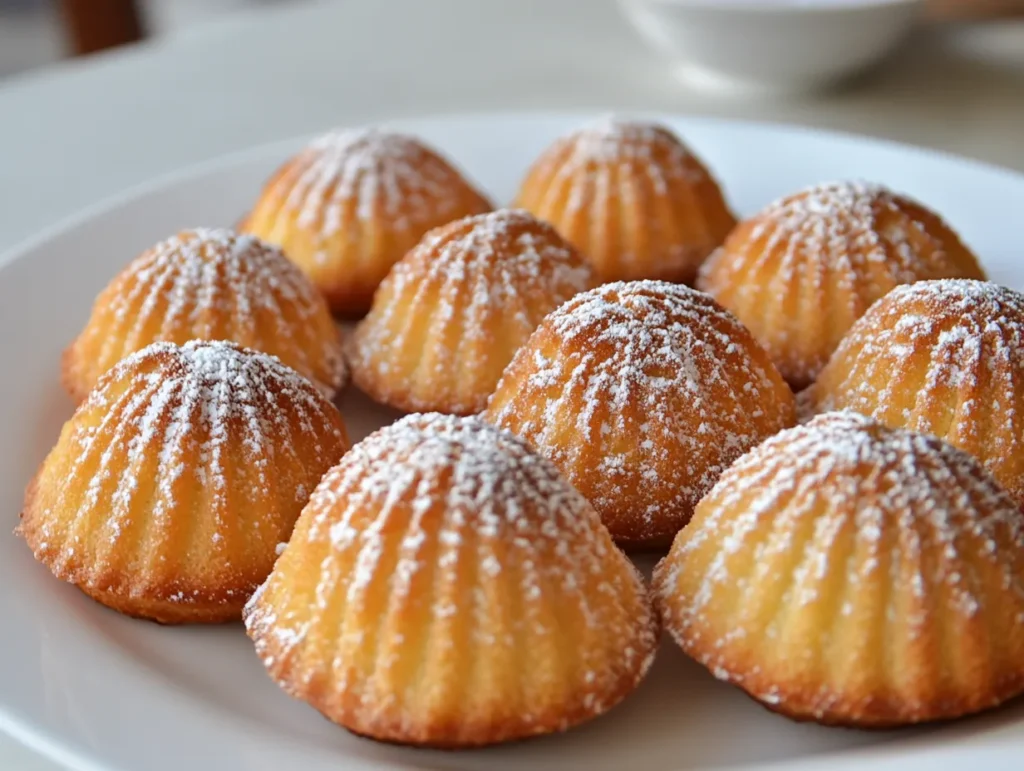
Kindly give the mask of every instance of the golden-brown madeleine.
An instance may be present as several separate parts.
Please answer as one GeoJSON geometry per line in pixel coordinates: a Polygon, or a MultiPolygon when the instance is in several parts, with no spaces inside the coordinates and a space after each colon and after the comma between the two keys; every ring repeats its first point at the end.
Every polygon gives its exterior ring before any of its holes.
{"type": "Polygon", "coordinates": [[[761,440],[795,423],[794,397],[765,352],[737,320],[705,294],[681,285],[645,281],[609,284],[577,296],[548,316],[507,368],[485,413],[486,419],[521,436],[552,461],[593,504],[619,544],[636,548],[665,547],[690,518],[695,505],[730,463],[761,440]]]}
{"type": "Polygon", "coordinates": [[[309,280],[277,249],[251,236],[237,234],[229,230],[202,228],[184,231],[150,248],[129,264],[96,299],[89,322],[63,355],[63,384],[77,402],[85,398],[103,374],[118,361],[156,341],[183,344],[191,339],[226,340],[279,357],[283,362],[320,385],[331,396],[348,380],[339,333],[324,301],[309,280]]]}
{"type": "Polygon", "coordinates": [[[462,217],[491,210],[491,203],[475,190],[446,159],[413,137],[377,130],[335,131],[320,137],[284,164],[267,183],[241,228],[280,245],[291,259],[305,271],[326,296],[335,314],[355,319],[368,312],[377,286],[390,269],[427,231],[462,217]]]}
{"type": "Polygon", "coordinates": [[[228,343],[194,341],[182,346],[158,342],[128,357],[108,371],[71,418],[28,489],[19,530],[37,558],[57,576],[117,611],[166,623],[217,622],[239,618],[243,604],[272,569],[278,544],[288,539],[296,519],[324,472],[336,463],[349,446],[345,428],[338,410],[306,379],[275,358],[228,343]]]}
{"type": "Polygon", "coordinates": [[[897,285],[938,278],[986,278],[976,258],[939,216],[914,201],[876,185],[840,181],[810,188],[775,202],[756,215],[740,223],[702,268],[697,284],[740,318],[769,352],[783,375],[797,391],[812,383],[844,335],[869,306],[897,285]]]}
{"type": "Polygon", "coordinates": [[[852,327],[814,385],[801,395],[801,408],[811,413],[851,408],[889,425],[935,434],[975,456],[1024,507],[1024,294],[993,283],[961,279],[927,281],[897,288],[880,300],[852,327]]]}
{"type": "Polygon", "coordinates": [[[655,569],[654,590],[664,625],[684,650],[722,680],[738,685],[769,708],[800,720],[865,727],[895,726],[956,717],[996,706],[1024,689],[1024,513],[975,459],[934,437],[888,427],[855,413],[831,413],[773,437],[736,462],[698,506],[692,522],[677,536],[670,553],[655,569]]]}
{"type": "Polygon", "coordinates": [[[555,468],[519,439],[478,419],[435,414],[409,416],[359,442],[325,477],[300,518],[292,538],[268,579],[245,608],[245,623],[272,678],[287,691],[351,731],[385,741],[454,748],[495,743],[565,730],[611,709],[638,685],[654,658],[658,638],[655,618],[640,574],[614,544],[595,511],[555,468]]]}
{"type": "Polygon", "coordinates": [[[532,165],[521,185],[516,204],[549,221],[589,259],[601,281],[652,279],[691,282],[704,259],[720,244],[736,222],[717,183],[703,163],[666,127],[648,123],[602,120],[556,140],[532,165]]]}
{"type": "Polygon", "coordinates": [[[509,361],[546,314],[577,293],[593,285],[592,271],[569,243],[562,239],[554,228],[523,211],[503,210],[465,218],[428,233],[420,244],[394,266],[375,297],[372,310],[354,331],[348,351],[355,383],[377,401],[409,412],[432,411],[470,415],[482,411],[509,361]]]}

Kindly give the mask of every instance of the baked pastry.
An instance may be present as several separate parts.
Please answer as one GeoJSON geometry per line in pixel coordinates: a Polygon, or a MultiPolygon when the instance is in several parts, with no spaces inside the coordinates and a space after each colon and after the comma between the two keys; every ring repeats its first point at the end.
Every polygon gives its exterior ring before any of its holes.
{"type": "Polygon", "coordinates": [[[898,285],[926,279],[986,277],[976,258],[939,216],[914,201],[876,185],[842,182],[813,187],[782,199],[738,225],[725,242],[703,266],[697,284],[740,318],[769,352],[785,378],[797,391],[812,383],[844,335],[870,305],[898,285]]]}
{"type": "Polygon", "coordinates": [[[608,284],[578,296],[548,316],[505,371],[485,414],[486,419],[519,435],[550,459],[593,504],[618,543],[628,547],[664,547],[689,519],[696,504],[733,460],[767,437],[795,422],[794,397],[767,355],[742,325],[707,295],[681,285],[648,281],[608,284]]]}
{"type": "Polygon", "coordinates": [[[1024,506],[1024,295],[996,284],[969,280],[939,280],[898,287],[873,306],[850,330],[814,385],[801,398],[802,408],[812,413],[848,408],[869,415],[888,425],[935,434],[980,459],[1001,484],[1024,506]]]}
{"type": "Polygon", "coordinates": [[[719,186],[703,163],[667,128],[653,124],[604,120],[576,131],[555,141],[533,164],[522,183],[515,204],[550,222],[590,260],[601,281],[652,279],[692,282],[700,264],[724,239],[735,223],[719,186]]]}
{"type": "Polygon", "coordinates": [[[265,186],[257,203],[243,222],[242,229],[280,245],[289,257],[313,279],[337,314],[358,319],[369,309],[375,290],[390,269],[429,230],[461,217],[491,210],[491,204],[467,182],[448,161],[413,137],[377,130],[331,132],[319,138],[279,168],[265,186]]]}
{"type": "Polygon", "coordinates": [[[348,380],[340,337],[325,302],[308,279],[275,248],[251,236],[238,235],[229,230],[200,228],[185,231],[154,246],[132,261],[97,297],[88,324],[63,355],[63,382],[75,401],[83,400],[104,372],[126,356],[158,341],[182,344],[192,339],[227,340],[277,356],[286,364],[317,383],[331,396],[348,380]]]}
{"type": "Polygon", "coordinates": [[[336,408],[307,380],[275,358],[223,342],[192,341],[181,347],[159,342],[124,359],[107,372],[72,417],[27,490],[19,530],[37,558],[58,577],[73,584],[94,599],[122,613],[166,623],[217,622],[239,618],[243,604],[272,568],[278,544],[288,539],[298,515],[324,472],[337,462],[348,446],[345,426],[336,408]]]}
{"type": "Polygon", "coordinates": [[[551,464],[533,453],[522,441],[477,419],[434,414],[409,416],[359,442],[324,479],[301,516],[293,536],[266,583],[255,594],[244,612],[247,630],[272,678],[291,694],[353,732],[384,741],[452,748],[495,743],[564,730],[609,710],[635,688],[653,660],[657,643],[657,624],[640,573],[614,545],[595,512],[551,464]]]}
{"type": "Polygon", "coordinates": [[[677,536],[670,553],[654,570],[654,593],[664,624],[683,649],[720,679],[740,687],[769,708],[797,719],[852,726],[883,727],[952,718],[993,707],[1024,690],[1024,515],[1010,497],[973,458],[934,437],[887,427],[854,413],[831,413],[773,437],[735,463],[701,502],[690,525],[677,536]]]}
{"type": "Polygon", "coordinates": [[[549,225],[520,210],[503,210],[469,217],[432,231],[396,265],[380,287],[369,315],[357,326],[348,352],[356,384],[377,401],[410,412],[427,410],[466,415],[482,411],[505,366],[546,314],[593,282],[592,272],[573,248],[549,225]]]}

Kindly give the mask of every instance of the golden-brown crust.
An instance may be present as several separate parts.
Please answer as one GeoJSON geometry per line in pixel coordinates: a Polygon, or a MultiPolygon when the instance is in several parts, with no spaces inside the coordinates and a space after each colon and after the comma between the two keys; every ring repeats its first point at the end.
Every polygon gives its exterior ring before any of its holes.
{"type": "Polygon", "coordinates": [[[321,137],[285,163],[268,180],[242,228],[281,246],[289,257],[316,283],[337,316],[348,319],[360,319],[370,308],[376,288],[394,264],[429,230],[459,218],[488,211],[493,207],[443,156],[411,137],[374,130],[362,132],[337,132],[321,137]]]}
{"type": "Polygon", "coordinates": [[[183,231],[140,254],[108,284],[95,300],[88,322],[62,355],[62,383],[77,404],[85,398],[104,373],[121,359],[157,341],[183,344],[193,339],[229,341],[274,355],[312,381],[331,399],[347,384],[348,372],[344,359],[341,334],[316,288],[279,250],[251,236],[240,236],[232,231],[203,228],[183,231]]]}
{"type": "Polygon", "coordinates": [[[993,707],[1024,691],[1024,633],[1019,624],[1024,608],[1024,514],[973,458],[934,438],[890,428],[852,413],[833,413],[776,436],[737,462],[701,503],[690,526],[679,534],[668,556],[654,569],[653,592],[661,620],[679,646],[718,678],[739,687],[772,710],[791,717],[825,724],[879,728],[950,719],[993,707]]]}
{"type": "MultiPolygon", "coordinates": [[[[1013,673],[993,684],[982,685],[972,692],[960,690],[934,694],[926,703],[910,704],[897,692],[856,696],[824,693],[820,682],[786,683],[763,669],[764,662],[752,649],[745,658],[729,658],[729,671],[719,668],[720,651],[682,634],[668,622],[663,626],[676,644],[688,655],[706,667],[721,681],[734,686],[766,709],[795,721],[838,727],[883,730],[924,723],[946,722],[994,708],[1024,693],[1024,672],[1013,673]]],[[[660,615],[663,602],[655,594],[655,603],[660,615]]]]}
{"type": "Polygon", "coordinates": [[[893,290],[875,305],[853,326],[814,384],[800,396],[802,411],[808,414],[851,408],[891,426],[932,433],[978,458],[1024,508],[1024,434],[1020,416],[1024,416],[1024,294],[993,283],[968,280],[923,281],[893,290]]]}
{"type": "Polygon", "coordinates": [[[304,502],[322,474],[349,446],[341,414],[306,380],[271,357],[226,344],[197,342],[181,347],[160,343],[128,358],[102,376],[96,390],[79,407],[28,487],[17,533],[24,538],[38,561],[97,601],[126,614],[166,623],[211,623],[239,618],[243,604],[272,568],[278,544],[287,539],[304,502]]]}
{"type": "Polygon", "coordinates": [[[736,223],[719,186],[704,164],[666,127],[633,122],[602,121],[554,141],[531,166],[522,183],[515,203],[551,223],[588,258],[602,282],[648,279],[692,283],[701,263],[722,241],[736,223]]]}
{"type": "MultiPolygon", "coordinates": [[[[599,708],[592,704],[588,706],[582,698],[553,705],[542,712],[531,712],[528,718],[522,714],[508,713],[498,696],[489,708],[482,705],[478,714],[453,716],[442,713],[427,719],[404,717],[391,710],[368,710],[356,694],[340,694],[316,680],[306,683],[301,672],[292,672],[286,667],[271,669],[271,675],[277,684],[292,697],[307,703],[330,720],[356,735],[385,743],[446,750],[466,749],[523,740],[544,735],[564,732],[597,718],[616,707],[635,690],[647,672],[646,667],[622,676],[619,682],[605,692],[599,708]]],[[[289,661],[288,651],[278,647],[270,637],[262,656],[277,661],[289,661]]],[[[660,629],[652,613],[650,634],[657,640],[660,629]]]]}
{"type": "Polygon", "coordinates": [[[49,519],[36,505],[39,473],[27,486],[24,505],[15,534],[24,538],[36,560],[50,568],[56,577],[75,586],[94,601],[125,615],[168,625],[237,621],[246,602],[270,568],[253,574],[247,579],[230,578],[214,584],[193,585],[181,581],[154,584],[140,580],[139,576],[127,572],[109,570],[99,573],[85,563],[86,556],[84,552],[78,561],[56,561],[57,550],[47,543],[39,527],[49,519]],[[247,585],[250,589],[241,591],[237,587],[247,585]]]}
{"type": "Polygon", "coordinates": [[[639,571],[614,546],[594,511],[554,468],[515,437],[475,419],[436,415],[412,415],[364,440],[327,475],[305,509],[292,538],[268,579],[246,607],[243,620],[271,677],[289,694],[312,705],[328,718],[361,735],[396,743],[449,748],[480,746],[564,730],[613,708],[640,682],[652,662],[658,643],[658,621],[639,571]]]}
{"type": "Polygon", "coordinates": [[[596,508],[618,544],[631,549],[663,549],[686,523],[698,501],[730,463],[755,444],[795,422],[794,397],[765,352],[739,322],[705,294],[678,285],[647,281],[608,284],[574,298],[549,315],[505,370],[483,417],[521,436],[556,465],[596,508]]]}
{"type": "MultiPolygon", "coordinates": [[[[475,415],[483,411],[486,406],[489,394],[483,394],[470,401],[455,400],[445,401],[438,397],[432,398],[421,398],[402,387],[397,387],[381,371],[353,366],[352,371],[352,384],[376,403],[404,413],[417,413],[437,411],[452,415],[465,416],[475,415]]],[[[350,361],[354,359],[353,341],[349,340],[346,345],[346,351],[350,361]]]]}
{"type": "Polygon", "coordinates": [[[381,284],[372,309],[351,336],[346,350],[355,383],[376,401],[401,410],[467,415],[482,411],[508,362],[546,315],[575,294],[593,285],[593,275],[582,256],[549,225],[522,211],[500,210],[458,220],[428,233],[417,247],[400,260],[381,284]]]}
{"type": "Polygon", "coordinates": [[[80,372],[75,354],[74,343],[70,343],[63,351],[61,357],[61,383],[67,393],[76,405],[85,399],[89,392],[85,384],[85,379],[80,372]]]}
{"type": "Polygon", "coordinates": [[[939,217],[916,202],[877,186],[849,183],[833,183],[803,190],[774,203],[762,211],[739,223],[702,267],[696,284],[738,316],[770,354],[783,375],[796,391],[811,384],[850,327],[876,301],[896,286],[920,280],[952,277],[985,278],[976,257],[939,217]]]}

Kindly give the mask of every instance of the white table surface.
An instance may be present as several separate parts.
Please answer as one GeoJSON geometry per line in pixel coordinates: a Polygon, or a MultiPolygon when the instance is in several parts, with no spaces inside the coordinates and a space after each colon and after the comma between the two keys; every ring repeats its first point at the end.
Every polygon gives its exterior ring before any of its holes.
{"type": "MultiPolygon", "coordinates": [[[[0,83],[0,253],[94,202],[157,176],[240,148],[347,123],[441,112],[522,109],[662,110],[795,123],[880,136],[957,153],[1024,171],[1024,22],[923,30],[886,66],[835,93],[808,100],[736,99],[689,91],[674,80],[664,62],[648,50],[620,18],[613,0],[349,0],[298,4],[232,16],[184,34],[57,67],[0,83]]],[[[41,771],[57,767],[0,736],[0,768],[41,771]]]]}

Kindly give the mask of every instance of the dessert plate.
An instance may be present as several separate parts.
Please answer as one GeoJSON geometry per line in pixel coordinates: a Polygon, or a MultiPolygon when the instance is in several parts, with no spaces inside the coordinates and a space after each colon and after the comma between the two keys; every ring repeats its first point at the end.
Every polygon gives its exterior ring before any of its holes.
{"type": "MultiPolygon", "coordinates": [[[[212,628],[164,627],[119,616],[51,577],[13,534],[25,485],[73,409],[59,384],[60,353],[86,320],[94,296],[118,270],[143,248],[188,225],[231,225],[252,202],[266,176],[304,141],[299,139],[241,153],[163,180],[102,204],[7,255],[0,262],[0,489],[4,516],[0,537],[0,629],[4,630],[0,668],[0,728],[73,770],[219,768],[247,771],[346,769],[576,769],[598,771],[634,767],[654,771],[696,768],[790,769],[874,767],[875,771],[1018,767],[1024,748],[1024,703],[1020,699],[993,713],[953,724],[890,732],[865,732],[798,724],[763,709],[734,688],[720,683],[667,642],[642,687],[610,714],[567,734],[491,749],[454,753],[400,748],[353,737],[280,691],[268,678],[240,624],[212,628]]],[[[877,180],[918,197],[942,212],[981,256],[993,280],[1024,289],[1024,264],[1017,232],[1024,207],[1024,177],[968,161],[896,145],[793,128],[650,115],[674,127],[706,158],[742,215],[802,186],[838,177],[877,180]]],[[[391,126],[415,133],[443,150],[498,201],[508,201],[528,164],[554,136],[596,116],[573,114],[496,114],[403,121],[391,126]]],[[[351,390],[340,401],[355,440],[396,417],[351,390]]]]}

